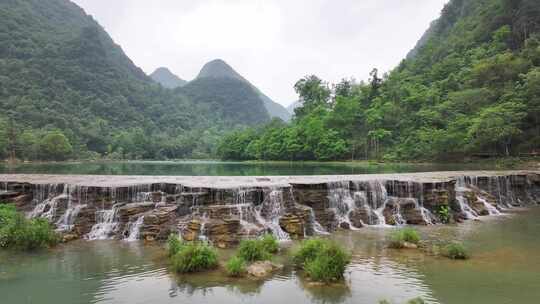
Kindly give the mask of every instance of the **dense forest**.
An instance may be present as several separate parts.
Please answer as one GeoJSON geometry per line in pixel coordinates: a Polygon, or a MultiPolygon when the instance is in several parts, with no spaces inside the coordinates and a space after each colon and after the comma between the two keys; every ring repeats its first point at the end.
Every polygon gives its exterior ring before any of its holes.
{"type": "Polygon", "coordinates": [[[195,83],[186,89],[171,90],[155,82],[136,66],[131,61],[94,19],[69,0],[7,0],[0,3],[0,97],[0,159],[8,158],[50,160],[62,160],[70,158],[117,158],[126,159],[207,158],[214,155],[218,140],[224,132],[240,125],[269,122],[270,118],[264,107],[262,98],[244,99],[248,94],[251,98],[259,93],[253,89],[247,93],[244,86],[239,90],[225,88],[229,96],[218,100],[194,99],[193,97],[221,95],[222,87],[216,86],[207,87],[197,92],[195,83]],[[230,103],[243,101],[242,106],[231,109],[230,103]],[[245,122],[248,116],[252,121],[245,122]]]}
{"type": "Polygon", "coordinates": [[[400,65],[388,74],[382,75],[374,68],[368,81],[359,83],[347,79],[333,86],[313,75],[296,82],[295,89],[302,101],[302,106],[296,109],[293,121],[288,124],[275,120],[264,126],[239,129],[225,136],[219,145],[218,152],[223,159],[302,160],[366,159],[407,160],[463,158],[472,155],[509,155],[538,152],[540,148],[540,0],[452,0],[445,6],[439,19],[434,22],[415,48],[400,65]]]}

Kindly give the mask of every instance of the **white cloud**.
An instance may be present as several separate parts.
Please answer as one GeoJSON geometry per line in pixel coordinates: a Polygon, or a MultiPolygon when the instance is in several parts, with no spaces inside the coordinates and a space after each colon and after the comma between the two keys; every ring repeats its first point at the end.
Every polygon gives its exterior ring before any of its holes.
{"type": "Polygon", "coordinates": [[[298,79],[308,74],[315,74],[329,82],[336,82],[345,77],[365,78],[374,66],[385,72],[395,67],[414,45],[433,19],[437,18],[446,0],[190,0],[114,0],[73,0],[99,21],[136,64],[149,73],[159,66],[166,66],[181,77],[188,80],[195,77],[204,63],[216,58],[222,58],[240,73],[276,101],[286,105],[297,98],[292,87],[298,79]]]}

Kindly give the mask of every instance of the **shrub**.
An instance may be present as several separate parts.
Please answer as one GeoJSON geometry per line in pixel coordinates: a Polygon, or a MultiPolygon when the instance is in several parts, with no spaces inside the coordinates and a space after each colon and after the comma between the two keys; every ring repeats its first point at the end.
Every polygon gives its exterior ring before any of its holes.
{"type": "Polygon", "coordinates": [[[237,256],[245,261],[249,262],[267,260],[271,259],[272,256],[270,252],[267,251],[265,245],[262,240],[243,240],[240,244],[238,249],[237,256]]]}
{"type": "Polygon", "coordinates": [[[420,243],[420,237],[418,233],[415,229],[411,228],[405,228],[393,232],[390,236],[390,244],[389,246],[393,248],[403,248],[405,242],[416,244],[420,243]]]}
{"type": "Polygon", "coordinates": [[[22,250],[33,250],[50,247],[58,243],[59,238],[47,220],[39,218],[30,220],[25,218],[23,214],[17,212],[14,206],[1,204],[0,207],[0,248],[12,248],[22,250]]]}
{"type": "Polygon", "coordinates": [[[466,249],[463,244],[459,243],[451,243],[446,246],[443,251],[443,255],[451,259],[468,259],[469,257],[468,253],[466,249]]]}
{"type": "Polygon", "coordinates": [[[303,267],[305,262],[309,260],[315,259],[318,253],[322,251],[326,243],[327,242],[321,239],[315,238],[314,239],[310,239],[303,241],[301,246],[299,250],[293,255],[293,260],[295,264],[299,267],[303,267]]]}
{"type": "Polygon", "coordinates": [[[185,244],[181,246],[179,251],[171,257],[173,270],[180,273],[185,273],[196,272],[216,268],[218,264],[217,253],[214,248],[205,244],[194,243],[190,244],[185,244]]]}
{"type": "Polygon", "coordinates": [[[183,245],[179,238],[174,234],[170,234],[168,238],[167,243],[168,256],[171,257],[173,256],[180,251],[183,245]]]}
{"type": "Polygon", "coordinates": [[[294,258],[295,263],[303,268],[308,276],[315,281],[328,283],[329,282],[341,280],[343,278],[346,266],[350,263],[350,256],[342,247],[331,241],[319,239],[312,239],[310,240],[304,241],[300,249],[295,253],[294,258]]]}
{"type": "Polygon", "coordinates": [[[265,251],[269,253],[276,254],[279,250],[279,243],[277,239],[274,235],[270,234],[266,234],[261,238],[262,246],[263,246],[265,251]]]}
{"type": "Polygon", "coordinates": [[[441,206],[437,211],[437,213],[441,221],[441,222],[446,224],[450,222],[450,211],[448,207],[449,206],[441,206]]]}
{"type": "Polygon", "coordinates": [[[226,269],[229,276],[237,277],[243,275],[246,271],[246,263],[242,258],[235,256],[230,259],[229,260],[226,265],[226,269]]]}

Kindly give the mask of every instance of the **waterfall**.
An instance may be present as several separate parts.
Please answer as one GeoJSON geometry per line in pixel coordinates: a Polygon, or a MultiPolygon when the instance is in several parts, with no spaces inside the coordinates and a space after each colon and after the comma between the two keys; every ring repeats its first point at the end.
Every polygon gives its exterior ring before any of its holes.
{"type": "Polygon", "coordinates": [[[464,191],[467,191],[465,179],[464,177],[458,177],[455,187],[456,199],[459,205],[460,209],[461,212],[465,215],[466,219],[476,219],[479,217],[477,213],[467,204],[466,199],[464,196],[464,191]]]}
{"type": "Polygon", "coordinates": [[[43,192],[44,190],[39,191],[40,193],[35,200],[37,204],[34,209],[30,212],[29,217],[34,218],[40,217],[45,218],[50,221],[53,221],[57,214],[58,202],[63,199],[70,199],[67,191],[68,187],[65,185],[61,194],[57,195],[57,191],[58,185],[49,185],[47,192],[43,192]]]}
{"type": "Polygon", "coordinates": [[[350,220],[349,214],[356,208],[355,201],[351,195],[350,186],[348,181],[343,181],[341,182],[331,182],[327,184],[328,188],[328,196],[330,207],[336,211],[336,215],[338,219],[338,226],[345,222],[351,229],[355,229],[350,220]]]}
{"type": "Polygon", "coordinates": [[[136,241],[139,239],[141,228],[144,223],[144,216],[140,216],[134,223],[130,223],[129,228],[129,234],[126,240],[129,241],[136,241]]]}
{"type": "Polygon", "coordinates": [[[314,230],[315,234],[324,235],[328,235],[329,233],[316,219],[316,217],[313,208],[310,208],[310,220],[314,230]]]}
{"type": "Polygon", "coordinates": [[[267,228],[271,230],[274,236],[281,240],[290,240],[289,235],[280,227],[279,222],[279,218],[283,212],[283,193],[281,189],[273,189],[265,198],[262,204],[255,209],[255,217],[258,223],[267,228]]]}
{"type": "Polygon", "coordinates": [[[207,242],[208,240],[207,236],[206,235],[206,225],[208,221],[208,215],[205,213],[204,213],[201,219],[200,233],[198,238],[199,238],[200,241],[207,242]]]}
{"type": "Polygon", "coordinates": [[[483,204],[486,208],[490,216],[491,215],[500,215],[501,213],[498,209],[488,202],[487,201],[485,198],[479,195],[477,196],[477,200],[483,203],[483,204]]]}
{"type": "Polygon", "coordinates": [[[96,212],[96,224],[92,227],[91,231],[87,234],[86,238],[90,240],[101,240],[110,238],[113,233],[115,232],[118,227],[118,221],[117,216],[118,204],[114,204],[111,209],[107,210],[100,210],[96,212]]]}
{"type": "Polygon", "coordinates": [[[386,203],[388,199],[388,194],[387,190],[385,186],[381,181],[376,180],[368,182],[369,190],[369,200],[370,206],[369,206],[377,218],[377,226],[383,227],[387,226],[385,216],[384,218],[383,212],[386,207],[386,203]]]}

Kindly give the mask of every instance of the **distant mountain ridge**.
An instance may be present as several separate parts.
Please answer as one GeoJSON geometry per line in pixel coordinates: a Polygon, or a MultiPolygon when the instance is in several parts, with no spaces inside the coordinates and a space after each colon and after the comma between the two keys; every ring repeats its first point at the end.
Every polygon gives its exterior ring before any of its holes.
{"type": "Polygon", "coordinates": [[[168,68],[164,67],[159,67],[161,68],[156,69],[150,76],[153,80],[167,88],[172,89],[183,86],[188,83],[187,82],[187,81],[180,78],[176,75],[171,72],[168,68]]]}
{"type": "MultiPolygon", "coordinates": [[[[199,84],[204,82],[205,86],[211,87],[213,82],[216,85],[221,84],[223,86],[224,82],[218,79],[234,79],[248,84],[259,97],[270,117],[277,117],[285,121],[289,121],[291,117],[290,113],[281,104],[275,102],[253,85],[246,79],[237,72],[228,64],[223,59],[215,59],[205,64],[197,76],[192,82],[199,82],[198,88],[203,89],[203,87],[199,84]],[[202,79],[207,79],[204,81],[198,81],[202,79]]],[[[169,80],[170,78],[175,77],[179,79],[176,75],[172,74],[167,68],[161,68],[158,74],[166,76],[164,77],[158,77],[156,74],[159,69],[150,76],[157,82],[168,88],[177,88],[185,85],[189,82],[182,83],[177,81],[175,82],[169,80]]],[[[229,81],[228,84],[234,84],[234,82],[229,81]]],[[[233,92],[228,92],[229,94],[233,92]]]]}

